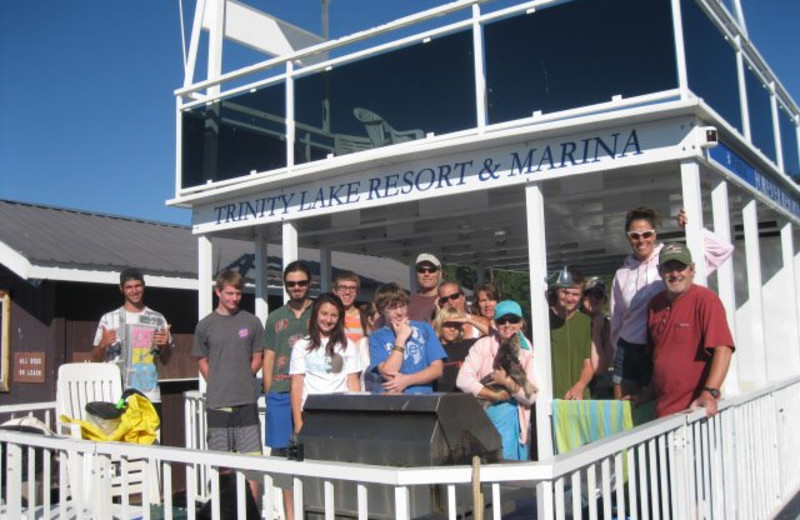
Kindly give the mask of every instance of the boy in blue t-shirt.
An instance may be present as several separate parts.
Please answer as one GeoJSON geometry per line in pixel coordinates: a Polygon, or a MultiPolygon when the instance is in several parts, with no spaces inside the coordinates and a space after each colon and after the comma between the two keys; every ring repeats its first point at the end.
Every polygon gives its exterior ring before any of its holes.
{"type": "Polygon", "coordinates": [[[385,393],[423,394],[433,392],[432,383],[442,375],[443,367],[442,359],[446,358],[446,354],[439,340],[431,326],[425,322],[411,321],[408,316],[409,297],[407,291],[396,284],[392,283],[381,286],[376,292],[374,300],[383,318],[384,325],[370,336],[370,372],[379,375],[383,381],[382,387],[385,393]]]}

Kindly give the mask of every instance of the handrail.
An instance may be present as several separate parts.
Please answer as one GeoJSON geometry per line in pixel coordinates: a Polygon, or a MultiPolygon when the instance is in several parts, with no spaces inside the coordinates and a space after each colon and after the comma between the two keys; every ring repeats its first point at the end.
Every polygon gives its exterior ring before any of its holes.
{"type": "MultiPolygon", "coordinates": [[[[602,498],[588,504],[596,510],[604,507],[603,518],[613,514],[610,503],[616,497],[619,516],[628,516],[624,507],[629,507],[633,517],[636,510],[647,511],[649,499],[653,507],[671,508],[677,518],[702,506],[708,518],[724,518],[735,510],[750,518],[765,518],[793,493],[800,480],[795,463],[800,456],[792,427],[800,417],[800,408],[793,395],[800,386],[800,377],[793,377],[721,402],[719,416],[706,420],[704,410],[672,415],[543,461],[518,463],[510,462],[492,463],[481,466],[481,482],[490,485],[495,516],[499,514],[504,494],[515,488],[529,498],[535,495],[542,518],[563,517],[571,506],[573,514],[582,508],[580,496],[602,498]],[[747,474],[748,478],[736,478],[737,473],[747,474]],[[753,488],[751,480],[764,483],[753,488]]],[[[447,510],[451,514],[469,505],[458,501],[455,487],[470,484],[473,473],[471,466],[421,467],[394,467],[355,463],[312,460],[293,461],[280,458],[207,451],[200,458],[196,449],[89,441],[56,436],[45,436],[0,430],[0,440],[13,471],[6,474],[13,511],[19,511],[21,457],[43,449],[55,454],[68,453],[98,461],[143,459],[164,471],[165,495],[173,483],[165,470],[185,467],[187,477],[196,483],[187,488],[187,500],[214,498],[219,489],[218,479],[222,468],[230,468],[242,476],[246,471],[261,474],[267,486],[278,476],[292,477],[296,490],[323,480],[327,492],[343,482],[356,483],[360,488],[371,485],[394,487],[396,497],[402,498],[408,490],[433,485],[448,486],[447,510]],[[205,489],[209,478],[212,482],[211,494],[197,495],[195,484],[205,489]]],[[[102,491],[92,489],[89,500],[96,505],[103,502],[102,491]]],[[[184,392],[187,402],[204,399],[200,391],[184,392]]],[[[402,508],[396,510],[398,518],[410,518],[402,508]]],[[[366,513],[366,505],[359,505],[359,514],[366,513]]],[[[25,406],[42,409],[47,403],[25,406]]],[[[0,407],[1,413],[11,407],[0,407]]]]}
{"type": "Polygon", "coordinates": [[[56,401],[51,401],[47,402],[28,403],[7,405],[0,406],[0,414],[9,414],[22,412],[26,412],[55,409],[56,405],[56,401]]]}

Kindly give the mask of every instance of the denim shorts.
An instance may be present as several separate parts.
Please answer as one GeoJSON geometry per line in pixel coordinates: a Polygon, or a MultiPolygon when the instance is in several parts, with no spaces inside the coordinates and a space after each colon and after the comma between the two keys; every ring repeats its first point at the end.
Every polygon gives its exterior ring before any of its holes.
{"type": "Polygon", "coordinates": [[[647,386],[651,382],[653,372],[651,355],[646,351],[645,345],[630,343],[619,337],[614,358],[612,380],[614,384],[637,385],[641,387],[647,386]]]}

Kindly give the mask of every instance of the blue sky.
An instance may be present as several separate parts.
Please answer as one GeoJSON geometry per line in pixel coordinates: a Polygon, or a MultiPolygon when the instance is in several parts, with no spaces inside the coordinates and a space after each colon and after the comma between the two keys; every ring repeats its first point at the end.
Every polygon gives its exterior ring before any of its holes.
{"type": "MultiPolygon", "coordinates": [[[[183,70],[178,0],[145,0],[130,2],[99,0],[30,0],[3,3],[0,19],[0,199],[10,199],[169,222],[189,224],[189,210],[165,207],[164,201],[174,196],[175,135],[173,90],[182,84],[183,70]]],[[[800,0],[742,0],[752,41],[796,100],[800,101],[800,30],[800,0]]],[[[383,23],[417,10],[447,3],[441,0],[331,0],[331,37],[336,37],[383,23]]],[[[320,33],[319,0],[250,0],[255,6],[297,25],[320,33]]],[[[188,13],[193,12],[194,0],[183,0],[188,13]]]]}

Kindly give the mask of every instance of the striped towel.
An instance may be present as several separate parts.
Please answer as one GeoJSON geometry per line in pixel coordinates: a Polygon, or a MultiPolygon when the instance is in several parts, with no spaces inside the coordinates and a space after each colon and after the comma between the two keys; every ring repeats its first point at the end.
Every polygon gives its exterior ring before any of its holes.
{"type": "Polygon", "coordinates": [[[557,454],[566,453],[588,443],[624,430],[632,429],[633,425],[630,401],[614,400],[560,400],[553,400],[552,418],[553,432],[557,454]]]}

